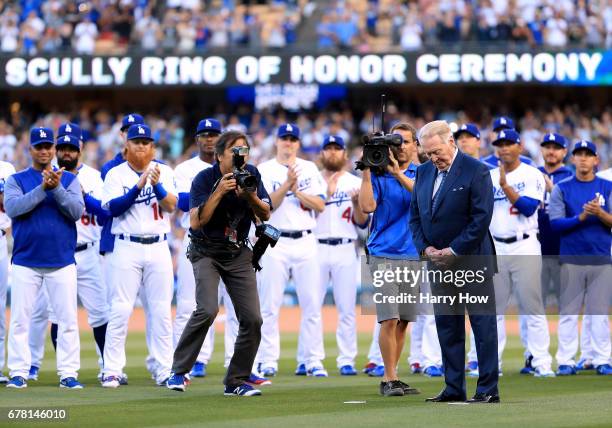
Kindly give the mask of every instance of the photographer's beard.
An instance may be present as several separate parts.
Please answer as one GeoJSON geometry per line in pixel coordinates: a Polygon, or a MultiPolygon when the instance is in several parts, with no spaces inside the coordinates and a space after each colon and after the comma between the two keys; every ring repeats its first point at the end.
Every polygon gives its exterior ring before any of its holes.
{"type": "Polygon", "coordinates": [[[324,156],[321,159],[322,164],[325,169],[334,172],[339,172],[344,168],[346,160],[344,157],[336,157],[328,158],[324,156]]]}

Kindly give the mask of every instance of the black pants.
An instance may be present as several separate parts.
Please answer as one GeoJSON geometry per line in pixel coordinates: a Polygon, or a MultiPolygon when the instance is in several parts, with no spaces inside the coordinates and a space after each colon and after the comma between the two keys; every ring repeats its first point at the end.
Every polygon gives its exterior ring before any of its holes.
{"type": "Polygon", "coordinates": [[[247,248],[243,248],[236,258],[222,261],[206,256],[193,263],[196,286],[196,308],[188,321],[175,350],[172,369],[174,373],[184,374],[190,371],[196,360],[207,333],[218,313],[218,287],[220,277],[224,282],[235,309],[239,325],[239,332],[235,343],[234,352],[223,384],[230,386],[238,386],[249,378],[261,338],[261,330],[262,320],[255,275],[251,262],[252,252],[247,248]]]}

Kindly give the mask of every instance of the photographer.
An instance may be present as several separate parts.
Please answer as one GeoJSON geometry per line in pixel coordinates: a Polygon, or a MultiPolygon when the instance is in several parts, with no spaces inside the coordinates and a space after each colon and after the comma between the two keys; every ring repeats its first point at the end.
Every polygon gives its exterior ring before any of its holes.
{"type": "MultiPolygon", "coordinates": [[[[416,149],[416,129],[408,124],[395,125],[392,131],[403,128],[402,143],[398,146],[389,144],[389,162],[384,172],[377,168],[375,172],[365,166],[359,197],[359,206],[367,213],[374,213],[367,245],[367,249],[370,256],[369,263],[373,272],[380,265],[384,265],[391,261],[418,257],[409,228],[409,210],[411,199],[411,192],[417,167],[410,162],[416,149]]],[[[415,314],[404,314],[399,304],[381,304],[376,307],[380,331],[379,343],[384,365],[384,377],[381,383],[381,393],[386,396],[404,395],[417,392],[398,379],[396,369],[404,343],[406,330],[409,321],[414,321],[415,314]]],[[[400,295],[399,284],[395,283],[381,290],[386,295],[400,295]]]]}
{"type": "MultiPolygon", "coordinates": [[[[248,150],[247,136],[239,132],[231,131],[222,134],[216,144],[215,155],[217,161],[213,166],[198,173],[193,181],[190,193],[190,225],[191,243],[188,250],[188,257],[192,263],[196,282],[196,307],[185,327],[174,353],[173,374],[166,385],[171,389],[181,391],[185,389],[185,375],[193,366],[206,335],[218,312],[218,286],[220,277],[225,284],[240,323],[239,334],[236,340],[234,352],[224,380],[226,395],[254,396],[262,393],[247,384],[261,337],[261,317],[255,275],[252,264],[252,252],[246,245],[249,230],[256,217],[266,221],[270,216],[271,205],[269,196],[261,181],[259,171],[253,165],[244,165],[240,171],[249,173],[256,178],[256,189],[242,189],[237,182],[249,181],[235,179],[237,153],[248,150]]],[[[248,158],[247,153],[241,158],[245,163],[248,158]]]]}

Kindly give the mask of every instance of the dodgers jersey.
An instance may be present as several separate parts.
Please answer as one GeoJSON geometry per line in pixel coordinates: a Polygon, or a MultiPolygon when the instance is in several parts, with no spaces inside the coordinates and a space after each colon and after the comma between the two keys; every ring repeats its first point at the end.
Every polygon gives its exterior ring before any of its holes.
{"type": "MultiPolygon", "coordinates": [[[[85,243],[96,242],[100,240],[101,226],[93,213],[90,213],[85,209],[81,219],[76,222],[77,228],[77,243],[81,244],[85,243]]],[[[102,193],[103,183],[100,172],[95,169],[84,164],[82,164],[78,171],[77,177],[85,193],[97,199],[101,199],[102,193]]]]}
{"type": "Polygon", "coordinates": [[[351,194],[356,191],[359,191],[361,186],[361,179],[348,172],[343,172],[337,182],[336,190],[326,202],[325,210],[318,215],[316,228],[314,230],[315,236],[320,239],[333,238],[340,238],[357,239],[356,227],[353,221],[353,205],[351,199],[351,194]]]}
{"type": "MultiPolygon", "coordinates": [[[[297,231],[314,229],[316,225],[315,211],[304,207],[290,190],[286,195],[281,205],[272,211],[269,223],[283,231],[297,231]]],[[[297,158],[295,164],[298,177],[298,190],[309,195],[317,195],[324,199],[326,194],[326,183],[314,162],[297,158]]],[[[262,163],[257,167],[260,172],[265,189],[270,193],[274,192],[287,180],[288,167],[279,163],[275,158],[262,163]]]]}
{"type": "MultiPolygon", "coordinates": [[[[2,188],[2,193],[4,193],[4,187],[6,180],[10,175],[15,174],[16,171],[13,165],[9,163],[4,161],[0,161],[0,184],[2,188]]],[[[5,230],[11,227],[11,220],[6,214],[3,206],[0,206],[0,229],[5,230]]]]}
{"type": "MultiPolygon", "coordinates": [[[[160,235],[171,231],[170,221],[171,213],[163,212],[160,206],[152,186],[148,180],[133,204],[125,213],[118,217],[114,217],[111,231],[113,235],[127,234],[136,235],[160,235]]],[[[127,161],[109,171],[104,182],[102,202],[102,208],[109,209],[109,202],[113,199],[124,195],[137,184],[140,174],[133,170],[127,161]]],[[[167,192],[176,196],[177,194],[173,170],[169,166],[152,161],[147,168],[151,168],[157,165],[160,169],[160,177],[159,181],[167,192]]]]}
{"type": "MultiPolygon", "coordinates": [[[[189,194],[193,180],[199,172],[212,166],[212,165],[200,159],[200,157],[196,156],[177,165],[175,169],[176,188],[178,193],[185,193],[189,194]]],[[[181,222],[181,226],[187,230],[190,226],[190,217],[188,211],[182,215],[181,222]]]]}
{"type": "MultiPolygon", "coordinates": [[[[499,185],[500,171],[498,167],[490,171],[494,190],[494,210],[489,230],[494,237],[508,238],[530,232],[535,233],[538,229],[538,220],[537,211],[532,216],[527,217],[522,214],[512,205],[499,185]]],[[[506,174],[507,183],[521,196],[529,197],[542,202],[544,199],[545,185],[545,181],[541,172],[536,168],[521,162],[518,168],[506,174]]]]}

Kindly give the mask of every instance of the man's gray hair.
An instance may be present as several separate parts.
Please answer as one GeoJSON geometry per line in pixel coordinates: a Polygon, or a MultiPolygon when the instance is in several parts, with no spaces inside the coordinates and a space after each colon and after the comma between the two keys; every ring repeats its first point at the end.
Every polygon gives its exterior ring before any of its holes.
{"type": "Polygon", "coordinates": [[[422,142],[433,137],[437,135],[440,136],[442,142],[446,144],[449,140],[452,134],[451,129],[448,123],[444,120],[436,120],[438,121],[433,121],[426,124],[419,130],[418,136],[418,140],[422,142]]]}

